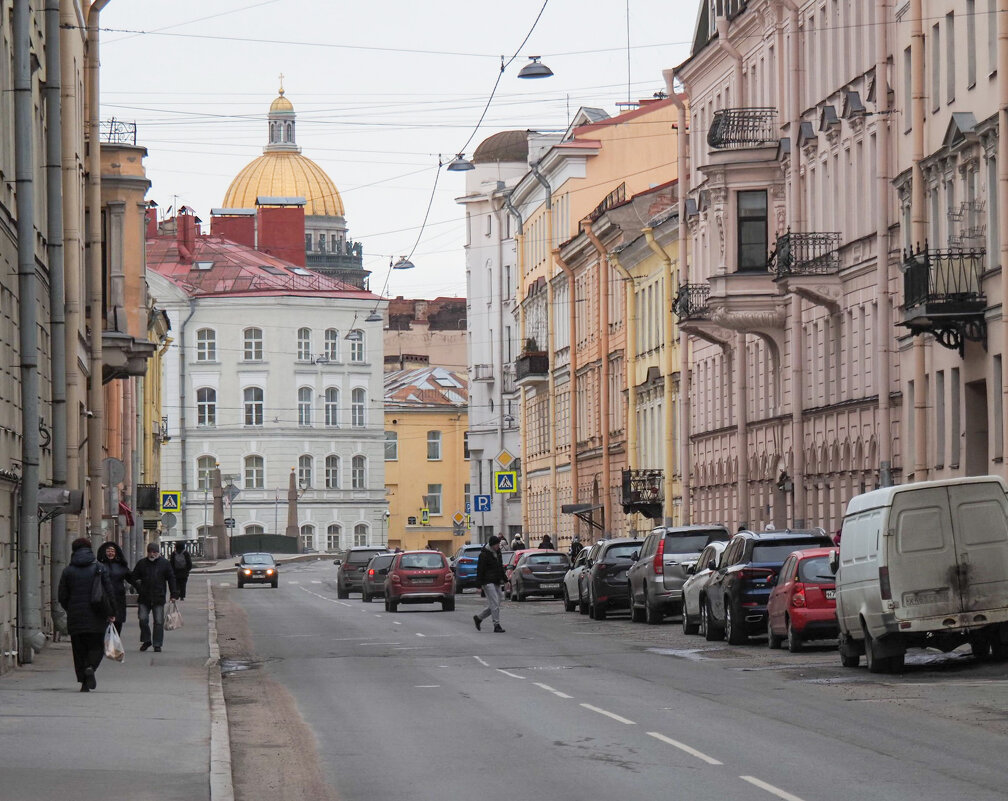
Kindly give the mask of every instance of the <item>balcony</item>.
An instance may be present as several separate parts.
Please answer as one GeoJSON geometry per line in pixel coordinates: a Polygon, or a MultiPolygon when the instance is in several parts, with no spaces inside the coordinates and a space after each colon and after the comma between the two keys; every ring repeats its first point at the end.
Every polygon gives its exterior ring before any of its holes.
{"type": "Polygon", "coordinates": [[[495,378],[492,364],[475,364],[473,368],[473,380],[479,382],[493,382],[495,378]]]}
{"type": "Polygon", "coordinates": [[[721,150],[764,146],[777,143],[779,139],[778,128],[776,120],[776,109],[765,107],[722,109],[715,112],[707,137],[708,144],[711,148],[721,150]]]}
{"type": "Polygon", "coordinates": [[[798,233],[789,231],[777,239],[775,248],[769,256],[768,269],[779,277],[795,275],[828,275],[838,273],[840,268],[839,248],[841,243],[841,234],[836,232],[826,233],[798,233]]]}
{"type": "Polygon", "coordinates": [[[708,301],[710,293],[709,283],[701,284],[684,284],[680,285],[678,293],[673,302],[673,311],[680,320],[689,320],[706,319],[709,315],[708,301]]]}
{"type": "Polygon", "coordinates": [[[549,357],[545,351],[527,351],[518,358],[515,365],[516,373],[516,381],[520,385],[541,383],[547,381],[549,370],[549,357]]]}
{"type": "Polygon", "coordinates": [[[982,279],[987,253],[982,249],[968,250],[956,248],[941,250],[929,250],[925,242],[925,247],[915,252],[904,252],[902,267],[904,275],[904,288],[903,325],[914,335],[929,333],[944,347],[957,350],[963,357],[966,341],[980,342],[986,348],[986,329],[985,312],[987,304],[982,285],[982,279]]]}
{"type": "Polygon", "coordinates": [[[507,394],[513,393],[517,390],[515,368],[513,364],[504,364],[503,373],[502,377],[503,381],[502,393],[507,394]]]}
{"type": "Polygon", "coordinates": [[[662,515],[664,499],[664,470],[649,470],[627,469],[622,471],[622,489],[621,502],[624,513],[628,514],[638,512],[649,518],[660,519],[662,515]]]}

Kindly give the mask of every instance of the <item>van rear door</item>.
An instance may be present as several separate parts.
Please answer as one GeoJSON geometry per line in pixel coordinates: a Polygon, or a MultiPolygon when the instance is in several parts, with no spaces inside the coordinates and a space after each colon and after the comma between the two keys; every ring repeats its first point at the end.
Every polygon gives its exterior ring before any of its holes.
{"type": "MultiPolygon", "coordinates": [[[[902,491],[894,494],[885,540],[886,560],[892,599],[898,603],[895,612],[896,619],[905,620],[957,614],[961,607],[956,578],[957,562],[947,487],[928,487],[919,489],[902,491]]],[[[888,603],[883,599],[883,611],[888,603]]]]}
{"type": "Polygon", "coordinates": [[[1001,608],[1008,606],[1008,500],[999,481],[955,485],[948,487],[952,517],[955,523],[954,534],[959,567],[956,579],[964,613],[1001,608]]]}

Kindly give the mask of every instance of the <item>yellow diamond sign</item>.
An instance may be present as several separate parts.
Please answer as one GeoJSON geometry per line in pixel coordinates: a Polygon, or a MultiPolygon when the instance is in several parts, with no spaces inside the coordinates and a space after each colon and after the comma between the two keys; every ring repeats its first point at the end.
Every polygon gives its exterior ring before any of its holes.
{"type": "Polygon", "coordinates": [[[511,463],[515,460],[515,456],[505,449],[502,450],[496,457],[496,461],[506,470],[511,463]]]}
{"type": "Polygon", "coordinates": [[[465,520],[465,516],[460,512],[456,512],[452,517],[453,522],[457,525],[461,525],[465,520]]]}

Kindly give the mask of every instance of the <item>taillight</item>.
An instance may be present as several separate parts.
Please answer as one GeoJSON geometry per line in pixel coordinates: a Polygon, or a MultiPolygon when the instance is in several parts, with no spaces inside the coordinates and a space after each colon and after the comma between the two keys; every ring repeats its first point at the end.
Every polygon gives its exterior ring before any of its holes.
{"type": "Polygon", "coordinates": [[[393,584],[398,584],[402,581],[398,573],[391,573],[390,579],[393,584]]]}
{"type": "Polygon", "coordinates": [[[663,538],[658,542],[657,550],[653,559],[653,571],[655,575],[663,575],[664,538],[663,538]]]}
{"type": "Polygon", "coordinates": [[[603,577],[607,573],[609,565],[605,563],[600,562],[596,563],[595,570],[596,568],[596,573],[599,577],[603,577]]]}
{"type": "Polygon", "coordinates": [[[452,583],[454,578],[454,574],[449,570],[445,572],[443,578],[443,582],[448,584],[452,583]]]}
{"type": "Polygon", "coordinates": [[[369,577],[373,577],[375,575],[375,571],[372,567],[372,569],[369,569],[368,572],[369,577]]]}
{"type": "Polygon", "coordinates": [[[774,574],[772,570],[753,568],[742,568],[738,574],[739,578],[751,580],[763,580],[768,578],[774,574]]]}
{"type": "Polygon", "coordinates": [[[476,562],[476,560],[469,558],[461,558],[460,560],[459,558],[459,563],[466,564],[472,564],[476,562]]]}
{"type": "Polygon", "coordinates": [[[529,578],[533,577],[533,573],[529,567],[523,566],[521,570],[522,575],[529,578]]]}
{"type": "Polygon", "coordinates": [[[791,599],[791,605],[794,607],[806,607],[805,589],[804,584],[798,582],[794,587],[791,599]]]}
{"type": "Polygon", "coordinates": [[[891,589],[888,567],[879,567],[878,571],[879,575],[880,590],[881,598],[884,600],[892,600],[891,589]]]}

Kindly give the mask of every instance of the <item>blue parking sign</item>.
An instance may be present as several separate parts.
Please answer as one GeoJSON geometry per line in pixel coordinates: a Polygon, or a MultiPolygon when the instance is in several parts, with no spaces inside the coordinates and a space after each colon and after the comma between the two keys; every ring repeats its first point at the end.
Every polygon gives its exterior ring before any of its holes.
{"type": "Polygon", "coordinates": [[[491,512],[491,495],[487,494],[485,495],[477,495],[473,496],[474,508],[476,512],[491,512]]]}

